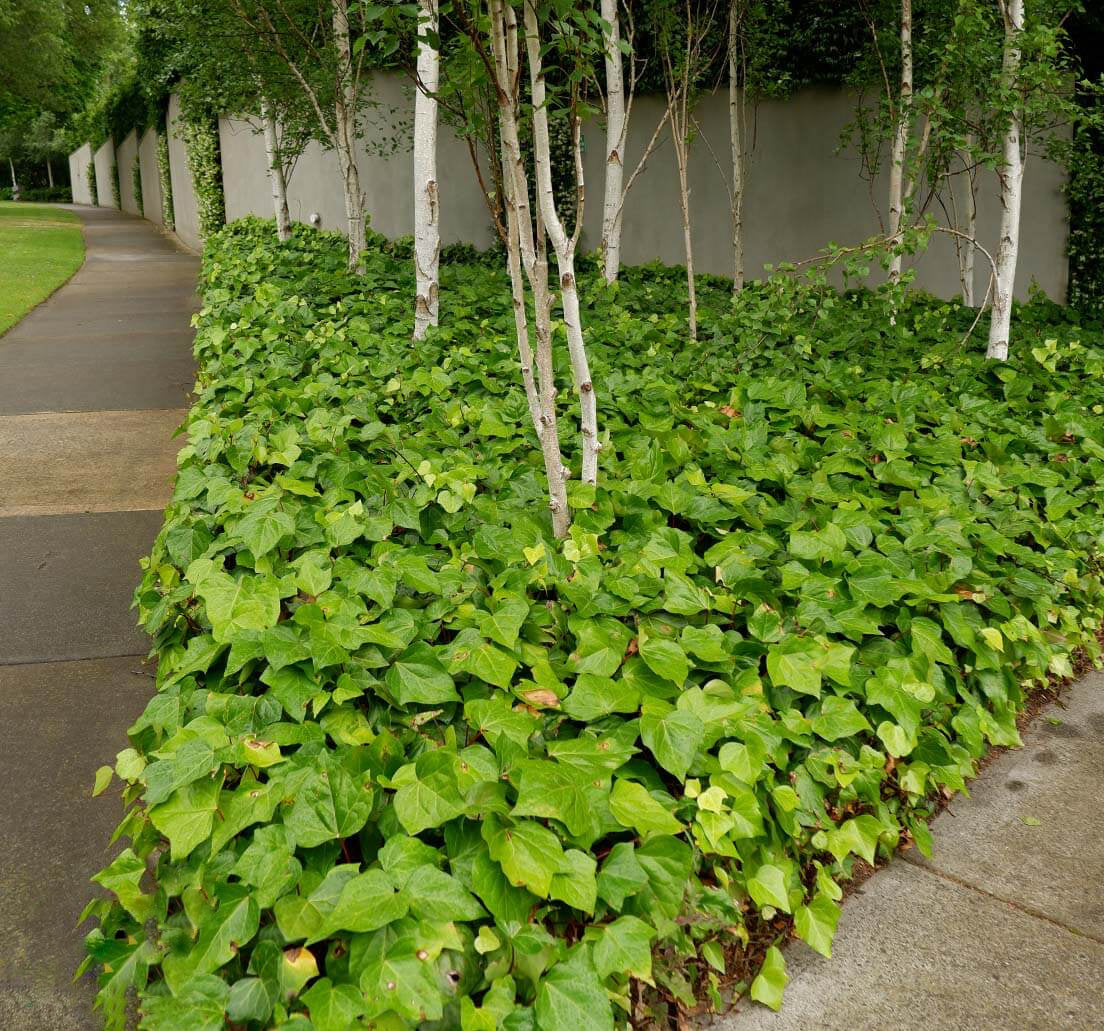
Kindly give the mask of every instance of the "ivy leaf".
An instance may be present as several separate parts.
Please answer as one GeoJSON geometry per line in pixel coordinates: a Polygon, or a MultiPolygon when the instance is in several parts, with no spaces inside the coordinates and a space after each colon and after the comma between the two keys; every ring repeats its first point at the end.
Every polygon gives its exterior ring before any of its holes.
{"type": "Polygon", "coordinates": [[[361,993],[356,986],[349,984],[334,985],[328,978],[320,978],[300,997],[308,1011],[314,1031],[345,1031],[354,1025],[358,1018],[365,1010],[364,1001],[361,993]]]}
{"type": "Polygon", "coordinates": [[[790,635],[783,638],[780,643],[771,647],[767,656],[767,670],[772,682],[777,686],[787,686],[798,692],[819,697],[821,689],[821,674],[818,661],[820,648],[813,641],[790,635]]]}
{"type": "Polygon", "coordinates": [[[759,866],[754,875],[748,878],[747,889],[749,894],[758,907],[771,906],[786,913],[791,912],[788,894],[786,874],[778,865],[766,863],[759,866]]]}
{"type": "Polygon", "coordinates": [[[189,784],[179,789],[165,802],[149,809],[149,817],[154,826],[169,839],[173,862],[185,859],[197,846],[211,835],[222,779],[220,775],[216,778],[206,778],[189,784]]]}
{"type": "Polygon", "coordinates": [[[295,531],[295,521],[289,514],[258,504],[249,510],[235,528],[236,533],[241,537],[255,558],[261,558],[273,549],[283,538],[291,536],[295,531]]]}
{"type": "Polygon", "coordinates": [[[816,951],[827,958],[831,958],[831,947],[841,913],[840,906],[824,894],[819,894],[806,905],[799,906],[794,914],[794,923],[798,936],[816,951]]]}
{"type": "Polygon", "coordinates": [[[600,978],[604,980],[612,975],[632,975],[651,984],[652,955],[651,944],[657,933],[655,929],[635,916],[625,915],[606,925],[594,947],[594,964],[600,978]]]}
{"type": "Polygon", "coordinates": [[[393,661],[385,676],[385,682],[392,695],[399,704],[405,705],[414,703],[432,705],[460,700],[452,678],[438,660],[433,648],[423,642],[418,642],[393,661]]]}
{"type": "Polygon", "coordinates": [[[408,909],[408,901],[406,895],[395,890],[389,877],[383,870],[371,869],[350,879],[342,886],[341,893],[324,926],[315,934],[308,937],[309,944],[340,931],[359,933],[373,931],[405,916],[408,909]]]}
{"type": "Polygon", "coordinates": [[[241,947],[248,943],[258,931],[260,910],[251,893],[244,887],[225,888],[215,910],[204,916],[199,925],[197,941],[184,953],[171,953],[165,957],[162,966],[166,982],[175,994],[187,982],[198,976],[213,973],[233,958],[241,947]]]}
{"type": "Polygon", "coordinates": [[[645,713],[640,722],[641,737],[662,767],[682,782],[704,739],[705,728],[700,718],[690,711],[673,710],[661,716],[645,713]]]}
{"type": "Polygon", "coordinates": [[[577,849],[570,849],[565,852],[564,868],[553,875],[549,892],[551,898],[560,900],[588,914],[593,915],[597,899],[596,870],[596,861],[592,856],[577,849]]]}
{"type": "Polygon", "coordinates": [[[610,809],[614,817],[622,826],[636,830],[643,836],[676,834],[684,830],[684,826],[651,795],[644,786],[634,781],[619,778],[614,784],[610,797],[610,809]]]}
{"type": "Polygon", "coordinates": [[[514,816],[535,816],[556,819],[564,823],[572,836],[584,835],[593,822],[593,815],[585,791],[586,781],[580,771],[563,763],[538,760],[524,760],[516,767],[520,778],[517,801],[512,811],[514,816]]]}
{"type": "Polygon", "coordinates": [[[494,612],[483,615],[480,620],[480,629],[483,635],[509,649],[513,648],[517,641],[520,630],[529,614],[529,604],[521,599],[507,601],[499,606],[494,612]]]}
{"type": "Polygon", "coordinates": [[[860,733],[871,729],[869,722],[860,712],[852,700],[834,695],[828,695],[821,702],[818,713],[812,718],[812,728],[814,733],[825,740],[832,741],[852,737],[860,733]]]}
{"type": "Polygon", "coordinates": [[[438,827],[463,813],[465,804],[458,787],[455,755],[444,750],[438,750],[420,755],[415,767],[416,777],[409,783],[403,784],[394,796],[395,814],[407,834],[416,835],[427,829],[438,827]]]}
{"type": "Polygon", "coordinates": [[[426,865],[416,868],[405,881],[404,893],[409,900],[411,910],[420,918],[439,923],[451,921],[469,921],[478,920],[486,916],[486,912],[479,902],[456,878],[433,866],[426,865]]]}
{"type": "Polygon", "coordinates": [[[569,868],[559,839],[549,830],[532,820],[522,820],[505,823],[492,813],[483,820],[482,835],[488,846],[491,858],[499,863],[511,884],[524,887],[543,899],[549,896],[554,875],[569,868]]]}
{"type": "Polygon", "coordinates": [[[768,949],[762,968],[752,983],[750,991],[751,998],[777,1012],[781,1007],[784,991],[789,979],[786,973],[785,961],[782,952],[774,945],[768,949]]]}
{"type": "Polygon", "coordinates": [[[324,751],[316,756],[309,767],[297,773],[288,784],[293,787],[291,808],[284,814],[283,821],[299,846],[309,848],[336,839],[350,837],[363,827],[372,809],[372,787],[367,775],[353,776],[332,752],[324,751]]]}
{"type": "Polygon", "coordinates": [[[644,662],[655,674],[681,687],[689,674],[689,663],[684,650],[678,642],[656,637],[649,637],[639,645],[640,655],[644,662]]]}
{"type": "Polygon", "coordinates": [[[542,1031],[578,1031],[582,1027],[590,1031],[613,1031],[614,1023],[609,1000],[591,961],[589,949],[584,943],[575,947],[566,961],[557,964],[543,976],[538,989],[535,1008],[538,1025],[542,1031]]]}
{"type": "Polygon", "coordinates": [[[618,842],[613,847],[603,863],[597,878],[597,889],[599,897],[603,898],[616,911],[621,911],[626,899],[637,893],[648,881],[647,875],[636,857],[633,844],[629,842],[618,842]]]}
{"type": "Polygon", "coordinates": [[[504,689],[509,687],[518,664],[516,660],[490,642],[481,637],[477,631],[467,628],[459,634],[451,646],[449,673],[466,672],[480,680],[504,689]]]}

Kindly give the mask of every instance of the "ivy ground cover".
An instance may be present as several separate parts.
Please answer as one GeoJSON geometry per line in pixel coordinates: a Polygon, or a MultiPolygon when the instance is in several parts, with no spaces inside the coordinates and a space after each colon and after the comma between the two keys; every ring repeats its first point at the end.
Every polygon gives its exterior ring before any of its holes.
{"type": "MultiPolygon", "coordinates": [[[[135,598],[158,659],[157,692],[97,788],[123,781],[125,847],[102,873],[88,945],[109,1027],[122,1027],[133,987],[146,1030],[441,1028],[562,1030],[668,1025],[732,987],[777,1008],[787,979],[781,945],[793,934],[829,955],[843,886],[859,859],[872,862],[908,841],[924,850],[937,797],[961,790],[988,746],[1017,743],[1015,717],[1033,683],[1071,672],[1071,654],[1096,647],[1104,467],[1104,355],[1097,332],[1044,302],[1019,309],[1014,361],[988,366],[962,337],[971,317],[957,305],[865,291],[844,295],[782,277],[731,298],[722,285],[703,285],[702,342],[687,344],[677,270],[633,269],[613,291],[584,273],[585,316],[604,447],[599,487],[571,486],[574,527],[565,542],[551,538],[539,455],[520,385],[505,278],[494,264],[469,259],[444,266],[442,327],[417,347],[410,343],[412,280],[405,254],[374,246],[358,279],[345,274],[343,240],[301,228],[281,247],[268,223],[243,221],[208,242],[196,343],[200,371],[175,493],[135,598]]],[[[573,465],[574,416],[564,400],[561,434],[573,465]]]]}

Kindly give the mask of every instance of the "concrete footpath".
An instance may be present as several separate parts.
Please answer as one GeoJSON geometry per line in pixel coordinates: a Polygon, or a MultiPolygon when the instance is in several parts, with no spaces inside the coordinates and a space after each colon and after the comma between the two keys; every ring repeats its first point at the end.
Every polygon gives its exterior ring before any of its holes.
{"type": "Polygon", "coordinates": [[[84,951],[76,921],[92,890],[88,878],[111,858],[107,842],[122,812],[117,792],[90,799],[94,771],[125,745],[125,730],[142,710],[154,687],[143,661],[149,646],[129,606],[146,555],[161,522],[181,441],[173,438],[193,382],[190,316],[196,308],[197,259],[177,248],[149,222],[108,209],[76,207],[85,229],[86,262],[70,282],[0,339],[0,785],[0,1027],[7,1031],[81,1031],[103,1027],[91,1008],[93,982],[69,983],[84,951]]]}
{"type": "Polygon", "coordinates": [[[1072,687],[1061,703],[1048,708],[1024,734],[1025,747],[998,756],[971,786],[971,798],[957,798],[934,823],[934,857],[928,861],[911,850],[865,882],[845,904],[830,961],[798,942],[785,949],[790,980],[780,1014],[745,1001],[735,1013],[715,1023],[726,1031],[874,1031],[885,1029],[980,1031],[1035,1029],[1074,1031],[1104,1028],[1104,674],[1091,674],[1072,687]]]}

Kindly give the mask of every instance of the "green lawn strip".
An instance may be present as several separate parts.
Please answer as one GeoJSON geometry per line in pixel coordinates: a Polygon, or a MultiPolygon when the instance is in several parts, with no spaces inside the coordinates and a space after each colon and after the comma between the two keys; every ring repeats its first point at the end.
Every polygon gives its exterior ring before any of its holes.
{"type": "MultiPolygon", "coordinates": [[[[1043,300],[1016,309],[1013,361],[987,364],[961,305],[887,290],[843,294],[780,276],[731,298],[724,281],[701,281],[700,344],[687,341],[680,269],[627,269],[617,289],[604,289],[589,259],[578,270],[603,449],[599,487],[570,484],[575,523],[566,542],[551,538],[541,462],[520,381],[507,283],[498,262],[445,252],[441,329],[412,345],[410,242],[371,246],[360,278],[345,272],[343,238],[302,228],[277,247],[271,223],[245,219],[206,242],[196,343],[199,374],[178,481],[135,599],[158,658],[157,693],[96,790],[124,781],[126,849],[96,879],[111,895],[90,903],[89,962],[97,964],[108,1028],[124,1027],[128,989],[137,988],[150,1031],[192,1026],[337,1030],[356,1026],[563,1029],[624,1027],[629,1015],[674,1027],[678,1009],[716,1002],[726,984],[776,1008],[787,980],[780,946],[791,934],[829,955],[843,886],[859,859],[871,864],[909,839],[927,853],[935,800],[962,789],[988,748],[1018,743],[1016,719],[1032,686],[1069,674],[1074,651],[1099,655],[1101,526],[1104,515],[1104,353],[1101,328],[1043,300]]],[[[577,407],[559,329],[560,433],[568,466],[578,470],[577,407]]]]}
{"type": "Polygon", "coordinates": [[[84,243],[79,221],[74,213],[48,205],[0,201],[0,289],[0,335],[5,332],[70,278],[83,263],[84,243]]]}

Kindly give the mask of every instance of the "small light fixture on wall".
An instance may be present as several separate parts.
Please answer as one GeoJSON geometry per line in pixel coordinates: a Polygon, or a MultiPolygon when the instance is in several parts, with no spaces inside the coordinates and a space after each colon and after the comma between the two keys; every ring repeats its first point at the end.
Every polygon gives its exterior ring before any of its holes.
{"type": "Polygon", "coordinates": [[[311,212],[308,218],[308,221],[310,225],[317,228],[321,225],[322,220],[321,215],[317,212],[311,212]]]}

